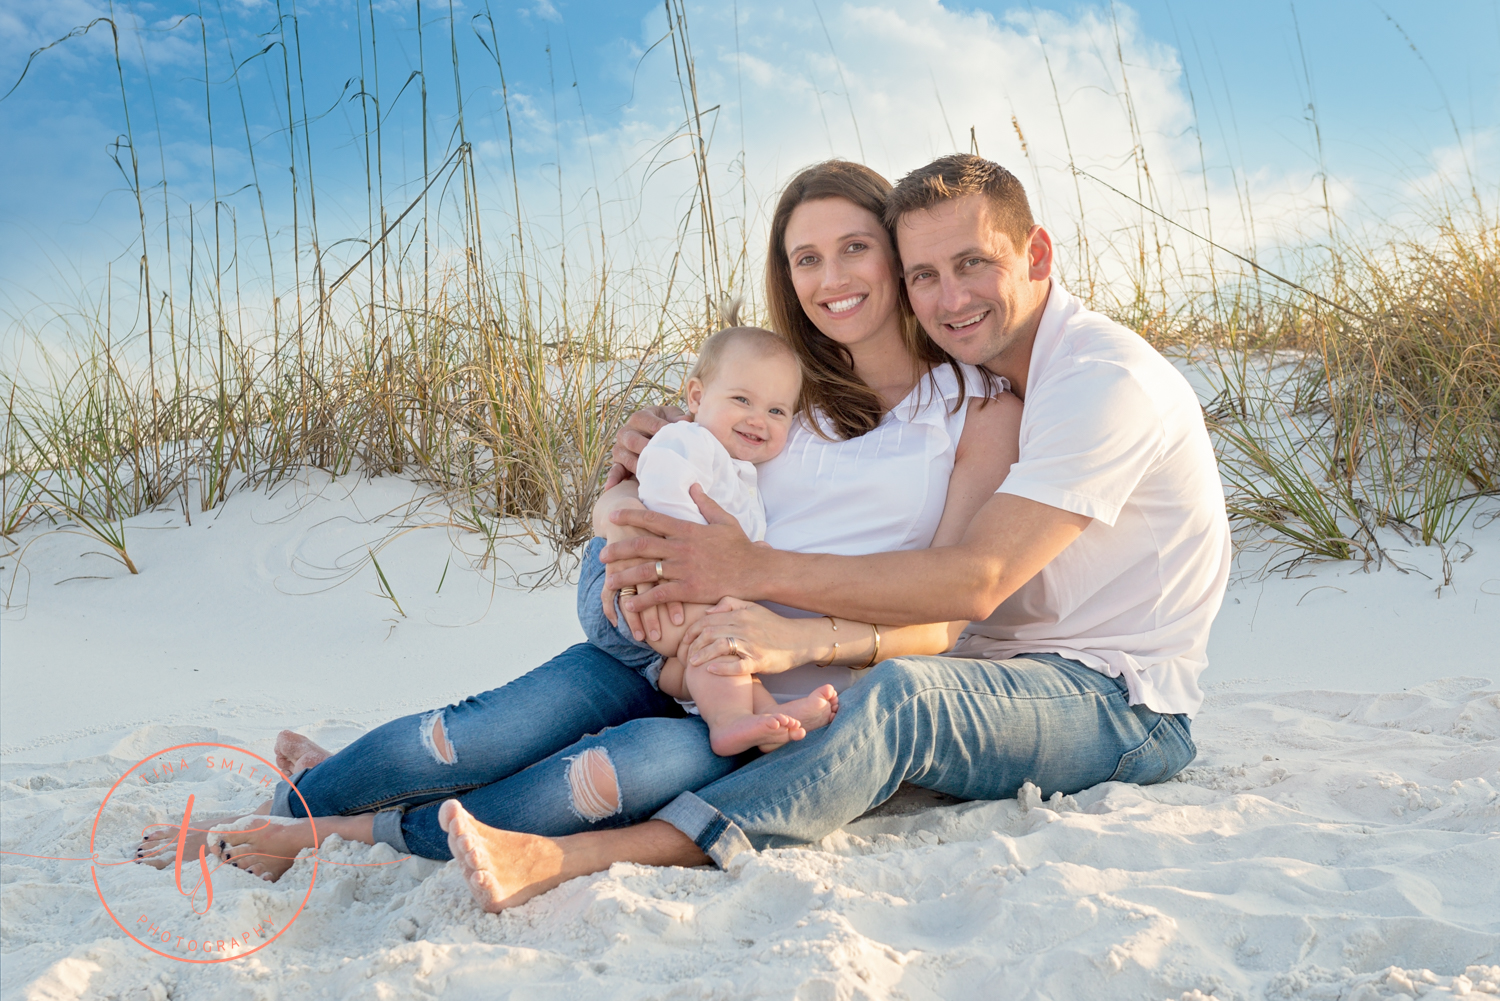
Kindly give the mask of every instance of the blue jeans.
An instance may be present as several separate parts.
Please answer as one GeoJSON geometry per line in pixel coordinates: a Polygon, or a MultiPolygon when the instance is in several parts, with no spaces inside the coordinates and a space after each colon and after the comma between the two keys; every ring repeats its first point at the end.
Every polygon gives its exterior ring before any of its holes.
{"type": "Polygon", "coordinates": [[[500,828],[550,837],[642,822],[684,790],[697,789],[728,773],[746,759],[718,757],[709,746],[707,728],[697,718],[684,718],[675,701],[655,690],[636,670],[591,644],[578,644],[511,683],[433,712],[404,717],[380,726],[321,763],[291,777],[299,796],[281,782],[271,812],[281,816],[346,816],[376,811],[374,839],[400,850],[439,860],[452,858],[436,817],[441,800],[456,797],[479,821],[500,828]],[[601,749],[616,774],[618,793],[612,812],[580,806],[571,765],[591,749],[601,749]],[[441,720],[446,758],[432,736],[437,720],[441,720]]]}
{"type": "Polygon", "coordinates": [[[660,657],[648,644],[634,640],[622,616],[618,624],[611,624],[604,613],[601,599],[606,568],[599,559],[599,554],[607,543],[603,538],[595,537],[587,544],[581,559],[579,581],[576,594],[577,610],[580,624],[589,642],[612,655],[619,661],[639,670],[649,669],[660,657]]]}
{"type": "Polygon", "coordinates": [[[903,781],[966,799],[1012,798],[1028,779],[1046,796],[1057,790],[1068,794],[1108,780],[1148,784],[1171,778],[1196,756],[1186,716],[1160,715],[1141,705],[1129,706],[1125,684],[1056,654],[1035,654],[1001,662],[939,657],[916,657],[885,661],[843,694],[834,722],[694,792],[683,793],[655,815],[688,835],[717,865],[724,866],[740,852],[816,841],[892,796],[903,781]]]}

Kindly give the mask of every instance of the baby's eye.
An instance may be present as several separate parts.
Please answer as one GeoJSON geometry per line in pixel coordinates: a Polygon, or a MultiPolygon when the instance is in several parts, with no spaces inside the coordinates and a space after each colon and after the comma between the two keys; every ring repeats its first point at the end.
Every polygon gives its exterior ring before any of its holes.
{"type": "Polygon", "coordinates": [[[777,407],[770,408],[770,414],[778,416],[786,416],[786,411],[781,408],[777,407]]]}
{"type": "Polygon", "coordinates": [[[737,395],[732,398],[734,401],[745,405],[749,405],[749,401],[748,398],[742,395],[737,395]]]}

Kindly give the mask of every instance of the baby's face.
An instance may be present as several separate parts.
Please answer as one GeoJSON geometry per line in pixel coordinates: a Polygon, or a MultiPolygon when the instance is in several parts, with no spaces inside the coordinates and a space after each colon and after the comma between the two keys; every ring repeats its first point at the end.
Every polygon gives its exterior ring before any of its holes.
{"type": "Polygon", "coordinates": [[[697,378],[689,380],[686,393],[689,412],[697,423],[710,431],[735,459],[761,463],[778,455],[785,445],[801,385],[801,370],[795,359],[784,353],[761,354],[742,346],[735,346],[726,351],[710,381],[706,384],[697,378]]]}

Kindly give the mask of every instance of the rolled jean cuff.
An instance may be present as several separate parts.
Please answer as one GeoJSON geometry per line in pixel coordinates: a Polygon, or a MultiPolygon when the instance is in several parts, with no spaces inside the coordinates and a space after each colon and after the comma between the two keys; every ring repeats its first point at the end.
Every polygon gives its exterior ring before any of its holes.
{"type": "Polygon", "coordinates": [[[412,854],[407,846],[402,829],[402,825],[405,809],[401,807],[380,810],[374,814],[372,825],[372,838],[375,843],[386,843],[398,852],[404,854],[412,854]]]}
{"type": "Polygon", "coordinates": [[[309,769],[303,769],[294,772],[288,780],[279,781],[274,792],[270,812],[270,816],[287,817],[298,816],[292,812],[291,805],[292,789],[309,769]]]}
{"type": "Polygon", "coordinates": [[[691,792],[683,792],[654,815],[653,819],[667,822],[687,836],[721,869],[725,869],[734,857],[753,848],[743,831],[732,821],[714,807],[691,792]]]}

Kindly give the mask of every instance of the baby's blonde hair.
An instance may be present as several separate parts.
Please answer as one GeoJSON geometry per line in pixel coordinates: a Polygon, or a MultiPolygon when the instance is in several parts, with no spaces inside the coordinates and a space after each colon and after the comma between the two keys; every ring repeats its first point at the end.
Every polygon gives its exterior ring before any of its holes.
{"type": "Polygon", "coordinates": [[[801,367],[796,352],[784,338],[769,329],[738,325],[740,299],[735,299],[726,303],[720,310],[721,321],[727,325],[704,340],[695,363],[685,379],[690,380],[696,378],[705,383],[712,379],[726,352],[736,345],[742,344],[762,355],[785,354],[801,367]]]}

